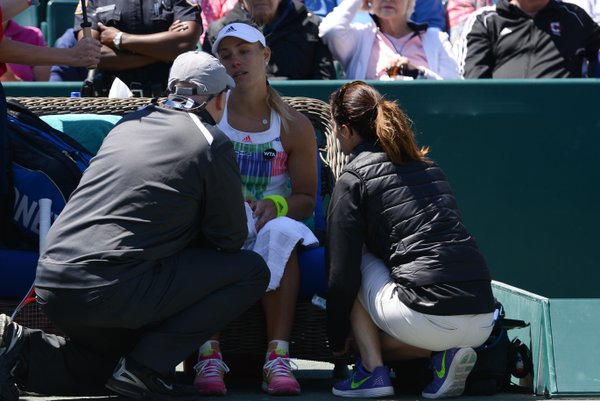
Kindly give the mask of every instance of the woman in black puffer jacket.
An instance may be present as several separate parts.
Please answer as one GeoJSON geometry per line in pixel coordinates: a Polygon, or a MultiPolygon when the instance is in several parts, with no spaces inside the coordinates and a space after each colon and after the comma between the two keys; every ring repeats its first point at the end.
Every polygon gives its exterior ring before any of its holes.
{"type": "Polygon", "coordinates": [[[466,379],[476,360],[475,348],[488,338],[493,326],[494,309],[490,275],[483,257],[464,225],[454,196],[443,171],[426,157],[428,149],[418,147],[408,118],[394,102],[385,99],[372,87],[360,81],[344,84],[331,98],[331,108],[337,136],[344,154],[351,155],[336,184],[328,212],[327,254],[328,281],[327,320],[330,345],[335,354],[345,354],[353,340],[360,355],[354,375],[333,387],[333,394],[347,397],[379,397],[393,394],[388,368],[383,365],[383,354],[386,361],[430,357],[435,379],[422,391],[423,398],[441,398],[462,394],[466,379]]]}

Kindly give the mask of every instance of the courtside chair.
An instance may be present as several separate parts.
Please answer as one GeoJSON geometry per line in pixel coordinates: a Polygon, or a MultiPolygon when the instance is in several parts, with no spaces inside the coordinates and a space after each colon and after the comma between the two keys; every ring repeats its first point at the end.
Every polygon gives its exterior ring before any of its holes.
{"type": "Polygon", "coordinates": [[[46,29],[46,40],[49,46],[54,46],[58,38],[69,28],[74,28],[74,13],[78,3],[78,0],[50,0],[47,4],[45,25],[43,30],[46,29]]]}

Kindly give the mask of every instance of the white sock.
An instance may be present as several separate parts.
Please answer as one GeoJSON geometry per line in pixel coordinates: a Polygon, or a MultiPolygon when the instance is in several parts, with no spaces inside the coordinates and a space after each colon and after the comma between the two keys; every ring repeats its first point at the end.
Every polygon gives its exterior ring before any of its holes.
{"type": "MultiPolygon", "coordinates": [[[[289,343],[288,341],[278,340],[273,340],[269,342],[269,350],[273,344],[275,345],[274,350],[275,353],[279,355],[285,355],[289,354],[289,343]]],[[[266,359],[268,362],[271,351],[268,351],[266,355],[266,359]]]]}
{"type": "Polygon", "coordinates": [[[215,350],[219,350],[219,342],[214,340],[208,340],[204,344],[203,343],[199,349],[199,356],[208,356],[212,354],[214,349],[215,350]]]}

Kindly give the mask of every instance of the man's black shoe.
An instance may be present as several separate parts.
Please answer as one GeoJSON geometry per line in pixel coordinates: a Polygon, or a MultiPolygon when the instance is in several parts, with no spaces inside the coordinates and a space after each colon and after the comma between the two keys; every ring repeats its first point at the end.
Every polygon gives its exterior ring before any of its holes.
{"type": "Polygon", "coordinates": [[[12,321],[10,317],[4,314],[0,314],[0,401],[18,401],[19,396],[19,392],[13,376],[13,371],[17,363],[18,359],[23,343],[23,331],[22,326],[12,321]]]}
{"type": "Polygon", "coordinates": [[[107,388],[120,395],[138,400],[142,400],[163,401],[177,399],[195,400],[200,398],[199,392],[192,386],[186,386],[181,384],[175,383],[173,379],[168,378],[148,368],[143,366],[131,359],[121,358],[112,376],[108,381],[106,385],[107,388]]]}

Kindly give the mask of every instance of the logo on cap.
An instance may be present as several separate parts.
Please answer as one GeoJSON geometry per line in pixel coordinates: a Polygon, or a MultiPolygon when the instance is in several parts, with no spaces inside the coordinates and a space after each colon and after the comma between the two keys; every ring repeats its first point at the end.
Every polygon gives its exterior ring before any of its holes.
{"type": "Polygon", "coordinates": [[[235,27],[232,25],[224,32],[227,33],[231,32],[236,31],[235,27]]]}

